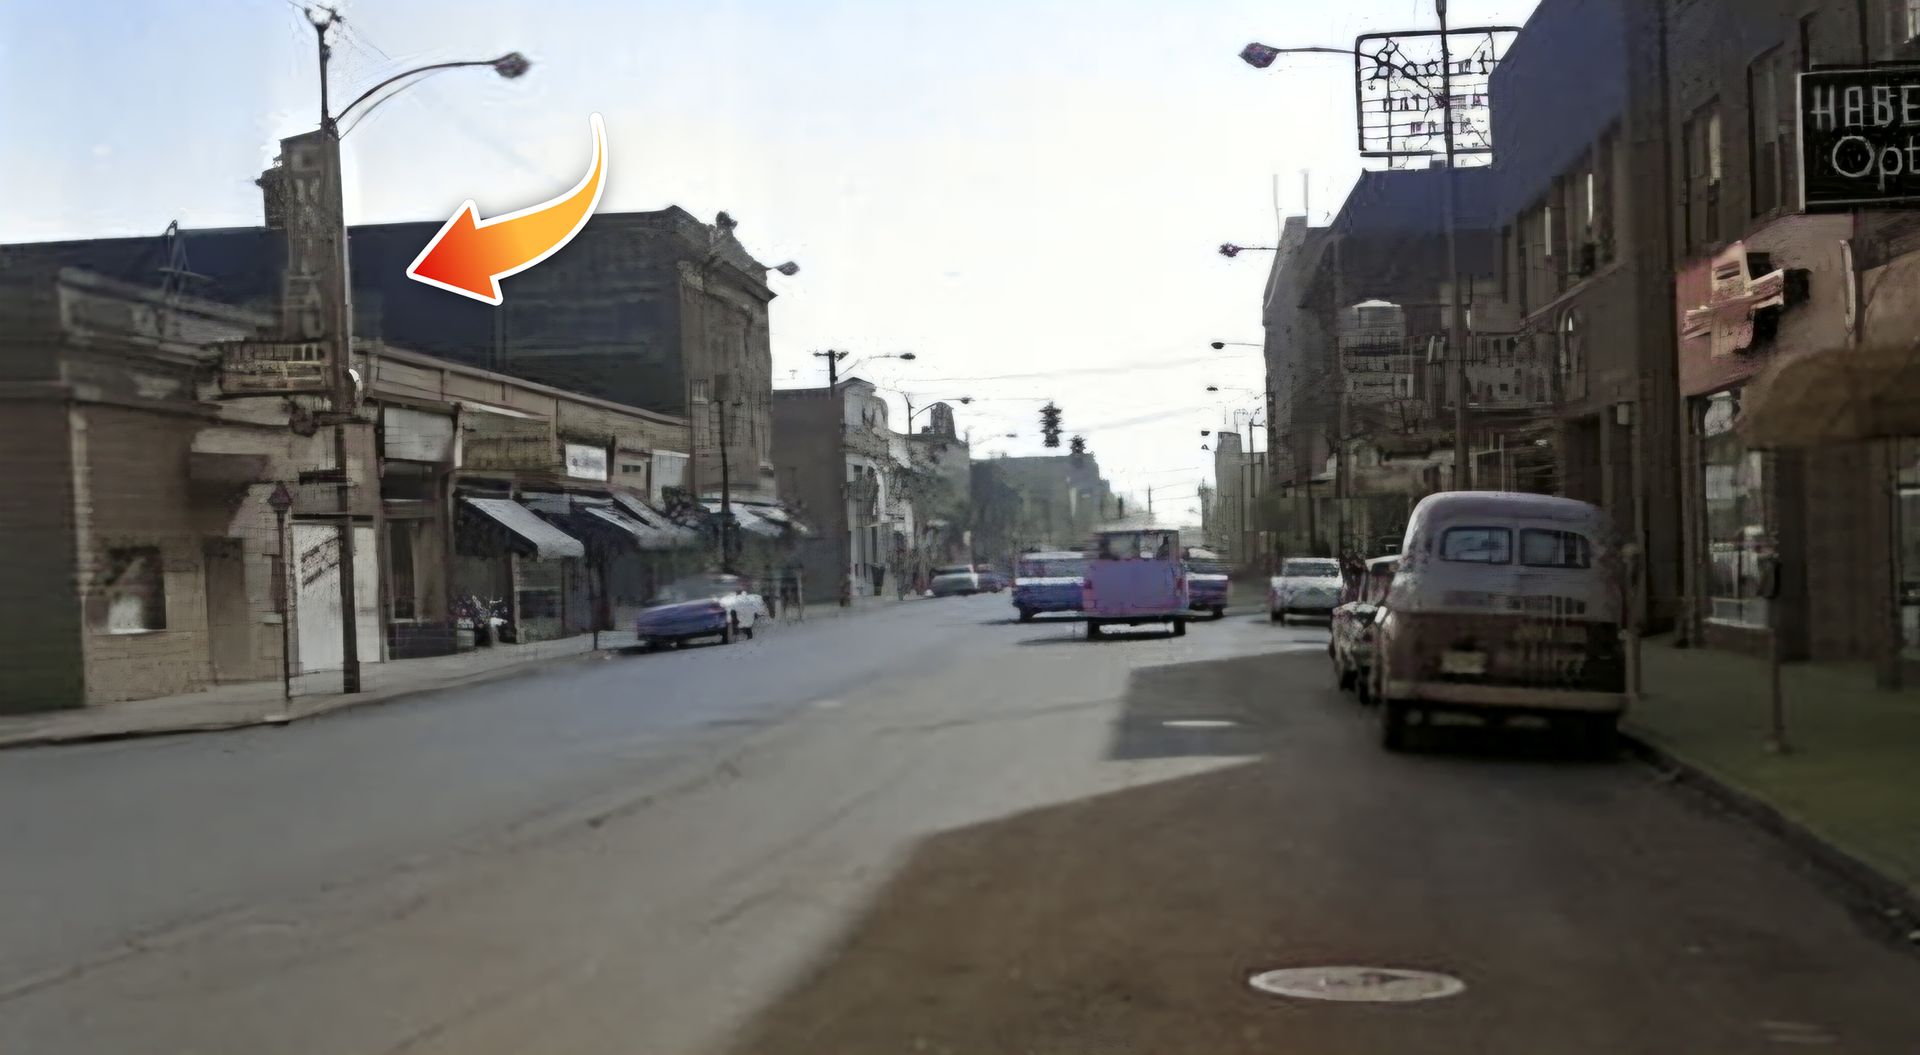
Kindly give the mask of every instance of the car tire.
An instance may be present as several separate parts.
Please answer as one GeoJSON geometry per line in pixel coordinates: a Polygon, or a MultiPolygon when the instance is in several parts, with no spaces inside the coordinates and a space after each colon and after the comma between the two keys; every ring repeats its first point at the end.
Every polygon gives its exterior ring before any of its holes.
{"type": "Polygon", "coordinates": [[[1277,624],[1283,623],[1283,617],[1281,611],[1270,609],[1269,614],[1270,618],[1270,622],[1277,624]]]}
{"type": "Polygon", "coordinates": [[[1410,706],[1405,700],[1384,700],[1381,704],[1381,744],[1384,749],[1394,752],[1406,751],[1408,744],[1408,717],[1410,706]]]}
{"type": "Polygon", "coordinates": [[[1090,619],[1087,623],[1086,631],[1088,640],[1097,640],[1103,637],[1103,626],[1098,622],[1090,619]]]}
{"type": "Polygon", "coordinates": [[[1018,618],[1020,622],[1031,622],[1035,616],[1035,612],[1031,609],[1025,607],[1018,609],[1018,618]]]}
{"type": "Polygon", "coordinates": [[[1213,619],[1218,620],[1224,618],[1225,608],[1217,606],[1211,609],[1211,615],[1213,619]]]}
{"type": "Polygon", "coordinates": [[[1171,625],[1171,636],[1176,637],[1181,637],[1185,636],[1187,628],[1185,619],[1174,619],[1171,625]]]}
{"type": "Polygon", "coordinates": [[[1357,671],[1344,666],[1336,665],[1337,681],[1339,689],[1343,691],[1351,691],[1355,689],[1358,678],[1357,671]]]}

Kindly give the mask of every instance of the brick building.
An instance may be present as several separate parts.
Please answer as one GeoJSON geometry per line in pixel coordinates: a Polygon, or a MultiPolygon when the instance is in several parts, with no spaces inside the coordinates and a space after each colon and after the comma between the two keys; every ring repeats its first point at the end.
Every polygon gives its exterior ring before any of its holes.
{"type": "Polygon", "coordinates": [[[1883,339],[1910,344],[1920,313],[1902,285],[1913,281],[1913,211],[1804,214],[1799,206],[1796,74],[1810,68],[1914,57],[1920,5],[1874,2],[1787,3],[1782,0],[1668,0],[1666,42],[1671,78],[1667,143],[1674,159],[1671,212],[1679,390],[1684,401],[1683,490],[1687,555],[1683,592],[1692,599],[1690,631],[1704,644],[1760,651],[1772,624],[1787,658],[1879,660],[1889,673],[1899,653],[1903,534],[1896,497],[1903,476],[1915,478],[1913,445],[1851,444],[1768,452],[1746,446],[1737,430],[1747,385],[1776,361],[1883,339]],[[1781,562],[1778,599],[1762,597],[1762,568],[1771,555],[1781,562]]]}
{"type": "MultiPolygon", "coordinates": [[[[714,392],[724,383],[739,404],[729,412],[728,468],[734,493],[763,501],[775,499],[771,445],[771,371],[767,271],[738,241],[730,224],[704,224],[678,207],[654,211],[598,214],[575,238],[536,268],[506,280],[504,304],[496,308],[410,280],[404,270],[440,228],[440,221],[361,225],[349,228],[354,333],[465,364],[692,421],[690,488],[716,494],[721,476],[714,392]]],[[[139,285],[158,285],[164,272],[197,297],[263,312],[277,311],[287,253],[283,231],[261,227],[181,231],[165,238],[116,238],[7,246],[7,260],[19,265],[74,266],[139,285]]]]}
{"type": "Polygon", "coordinates": [[[0,615],[11,659],[0,711],[32,710],[140,699],[280,675],[284,661],[301,689],[337,686],[344,638],[341,598],[343,518],[353,526],[356,646],[362,663],[459,649],[451,598],[473,594],[502,597],[524,642],[610,626],[634,609],[679,562],[702,560],[701,537],[661,513],[661,485],[684,472],[686,421],[369,342],[356,344],[354,362],[364,394],[347,431],[345,472],[336,471],[332,428],[317,427],[323,396],[237,395],[220,369],[220,344],[273,332],[275,316],[77,271],[14,265],[0,285],[1,468],[17,486],[0,506],[0,577],[23,599],[0,615]],[[268,499],[284,484],[292,501],[284,531],[268,499]]]}
{"type": "Polygon", "coordinates": [[[1647,591],[1635,601],[1651,626],[1670,625],[1676,616],[1681,572],[1677,422],[1667,211],[1664,207],[1667,165],[1659,0],[1542,0],[1491,77],[1490,95],[1496,156],[1493,164],[1495,217],[1500,233],[1499,288],[1537,357],[1549,364],[1552,431],[1538,437],[1550,446],[1557,478],[1537,488],[1594,503],[1609,511],[1618,538],[1637,542],[1647,558],[1647,591]]]}

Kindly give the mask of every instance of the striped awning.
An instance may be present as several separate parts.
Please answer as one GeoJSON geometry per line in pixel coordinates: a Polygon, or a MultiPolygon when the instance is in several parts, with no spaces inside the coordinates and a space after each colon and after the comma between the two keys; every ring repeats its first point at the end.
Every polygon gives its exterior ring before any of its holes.
{"type": "Polygon", "coordinates": [[[583,557],[586,549],[579,540],[555,527],[518,502],[504,498],[486,498],[462,496],[465,505],[497,524],[522,542],[538,560],[548,560],[583,557]]]}

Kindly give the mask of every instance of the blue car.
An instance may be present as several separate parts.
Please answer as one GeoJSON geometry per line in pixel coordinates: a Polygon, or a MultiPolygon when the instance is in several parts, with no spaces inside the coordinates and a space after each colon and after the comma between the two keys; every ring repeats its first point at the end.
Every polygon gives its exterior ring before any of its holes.
{"type": "Polygon", "coordinates": [[[684,578],[664,588],[634,620],[637,640],[646,648],[681,644],[693,638],[712,637],[724,645],[742,637],[751,638],[758,623],[768,615],[763,599],[749,590],[746,581],[737,576],[722,574],[708,574],[684,578]]]}
{"type": "Polygon", "coordinates": [[[1018,563],[1018,574],[1013,583],[1013,601],[1022,622],[1031,621],[1038,614],[1054,612],[1077,612],[1081,609],[1083,582],[1087,559],[1084,553],[1071,551],[1032,552],[1021,557],[1018,563]]]}

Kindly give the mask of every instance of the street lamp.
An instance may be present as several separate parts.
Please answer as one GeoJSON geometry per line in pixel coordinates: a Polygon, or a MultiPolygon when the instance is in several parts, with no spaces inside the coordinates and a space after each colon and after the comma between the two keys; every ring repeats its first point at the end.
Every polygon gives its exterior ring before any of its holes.
{"type": "MultiPolygon", "coordinates": [[[[380,91],[404,79],[453,68],[487,66],[507,80],[526,74],[531,62],[515,51],[490,59],[435,63],[412,68],[390,76],[358,96],[336,115],[330,108],[329,68],[331,53],[328,32],[343,19],[334,8],[317,4],[302,10],[316,33],[320,96],[319,159],[319,195],[305,203],[320,214],[319,226],[325,229],[317,238],[311,231],[297,239],[289,226],[289,275],[294,271],[292,258],[311,256],[318,266],[324,320],[317,333],[295,334],[330,343],[331,405],[328,416],[334,427],[334,471],[337,477],[342,658],[342,693],[353,694],[361,690],[354,538],[356,531],[349,470],[347,425],[356,420],[357,381],[351,369],[352,335],[346,228],[340,172],[340,119],[354,112],[380,91]]],[[[295,149],[294,140],[282,140],[290,162],[295,149]]],[[[362,118],[379,104],[375,101],[360,113],[362,118]]]]}
{"type": "Polygon", "coordinates": [[[777,265],[770,269],[779,273],[784,276],[791,277],[800,272],[800,266],[795,262],[790,260],[777,265]]]}
{"type": "Polygon", "coordinates": [[[956,402],[964,405],[971,404],[974,400],[972,396],[952,397],[945,397],[925,403],[917,409],[913,406],[912,397],[907,393],[901,393],[907,406],[906,431],[911,434],[913,421],[915,417],[937,403],[948,402],[956,402]]]}
{"type": "Polygon", "coordinates": [[[1230,259],[1236,257],[1240,252],[1255,251],[1278,251],[1278,246],[1244,246],[1232,243],[1223,243],[1218,248],[1219,254],[1230,259]]]}
{"type": "MultiPolygon", "coordinates": [[[[851,353],[842,349],[810,353],[815,357],[827,359],[830,387],[837,386],[840,368],[838,364],[851,353]]],[[[850,370],[864,363],[879,359],[898,359],[904,361],[913,361],[917,359],[916,353],[910,352],[888,353],[866,356],[846,368],[850,370]]]]}
{"type": "MultiPolygon", "coordinates": [[[[1467,329],[1462,296],[1457,235],[1456,136],[1454,113],[1453,67],[1448,18],[1448,0],[1433,0],[1438,22],[1440,87],[1438,95],[1442,115],[1445,173],[1441,182],[1449,291],[1448,346],[1453,362],[1454,385],[1456,391],[1454,433],[1455,489],[1465,490],[1472,487],[1467,431],[1468,419],[1466,371],[1467,329]]],[[[1280,48],[1255,42],[1247,45],[1240,53],[1240,58],[1255,69],[1266,69],[1283,53],[1320,53],[1352,56],[1356,63],[1356,76],[1363,57],[1358,49],[1315,46],[1280,48]]],[[[1367,56],[1378,66],[1386,66],[1418,83],[1424,83],[1424,76],[1382,55],[1367,56]]],[[[1515,26],[1486,28],[1518,31],[1515,26]]],[[[1226,246],[1220,247],[1223,254],[1231,256],[1226,246]]]]}
{"type": "Polygon", "coordinates": [[[1264,344],[1253,342],[1231,341],[1221,341],[1217,340],[1210,343],[1210,347],[1215,350],[1221,350],[1230,345],[1242,347],[1265,348],[1264,344]]]}

